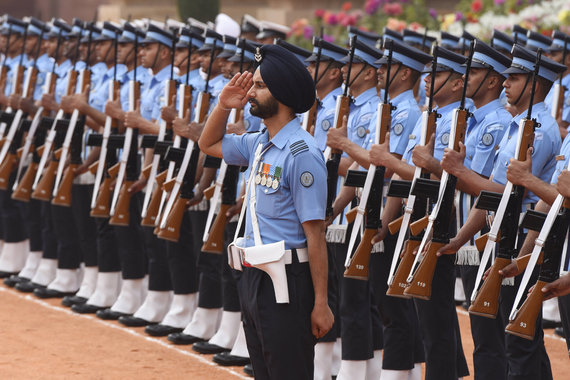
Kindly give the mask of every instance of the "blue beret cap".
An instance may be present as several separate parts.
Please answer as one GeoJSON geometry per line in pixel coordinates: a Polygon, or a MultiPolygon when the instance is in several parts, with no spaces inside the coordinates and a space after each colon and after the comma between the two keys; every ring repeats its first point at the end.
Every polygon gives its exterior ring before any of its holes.
{"type": "Polygon", "coordinates": [[[377,34],[372,32],[368,32],[360,30],[357,28],[349,25],[348,29],[348,33],[349,41],[353,36],[357,35],[357,40],[371,46],[375,46],[377,40],[381,38],[381,36],[377,34]]]}
{"type": "Polygon", "coordinates": [[[243,52],[244,62],[251,62],[255,61],[255,54],[256,48],[262,46],[254,41],[246,40],[243,41],[243,50],[242,48],[242,44],[241,40],[238,40],[236,45],[237,49],[235,55],[229,58],[228,57],[228,61],[235,62],[240,62],[241,60],[242,50],[243,52]]]}
{"type": "Polygon", "coordinates": [[[234,36],[224,35],[223,38],[223,50],[219,55],[218,53],[217,58],[227,58],[231,57],[235,54],[237,50],[237,45],[236,47],[237,40],[234,36]]]}
{"type": "Polygon", "coordinates": [[[518,25],[514,25],[512,33],[514,42],[520,44],[522,44],[521,45],[526,43],[528,30],[518,25]]]}
{"type": "Polygon", "coordinates": [[[148,28],[146,34],[145,39],[141,43],[145,44],[146,43],[159,43],[169,48],[172,48],[172,43],[174,38],[175,38],[173,34],[169,31],[163,29],[151,23],[148,28]]]}
{"type": "Polygon", "coordinates": [[[552,36],[552,40],[553,38],[552,44],[548,50],[552,52],[557,51],[564,51],[565,47],[567,51],[569,48],[570,50],[570,36],[560,31],[556,30],[554,30],[552,36]]]}
{"type": "Polygon", "coordinates": [[[511,59],[500,53],[500,52],[486,44],[480,40],[475,40],[474,52],[471,64],[471,68],[489,68],[493,69],[496,73],[502,74],[511,64],[511,59]]]}
{"type": "Polygon", "coordinates": [[[121,35],[118,41],[120,43],[134,43],[136,38],[139,43],[145,38],[145,33],[141,30],[136,27],[128,22],[123,25],[123,30],[121,35]]]}
{"type": "MultiPolygon", "coordinates": [[[[538,53],[517,44],[513,48],[513,59],[510,67],[502,73],[505,74],[528,74],[534,72],[535,63],[538,53]]],[[[564,72],[566,70],[566,66],[558,63],[542,55],[538,72],[538,76],[539,76],[549,81],[554,82],[560,73],[564,72]]]]}
{"type": "Polygon", "coordinates": [[[313,79],[306,68],[294,54],[283,47],[278,45],[264,45],[258,49],[254,57],[259,64],[260,75],[275,99],[287,106],[293,109],[295,113],[303,113],[310,109],[315,102],[316,92],[313,79]]]}
{"type": "Polygon", "coordinates": [[[62,38],[66,38],[72,30],[71,26],[70,26],[62,20],[55,19],[53,22],[49,32],[48,35],[49,38],[57,38],[60,34],[61,33],[62,38]]]}
{"type": "Polygon", "coordinates": [[[191,46],[198,49],[203,46],[204,42],[204,37],[201,35],[193,31],[189,28],[182,28],[180,34],[178,41],[175,48],[188,48],[189,43],[193,45],[191,46]]]}
{"type": "Polygon", "coordinates": [[[424,34],[419,33],[408,29],[404,29],[403,34],[403,41],[408,44],[412,44],[430,48],[433,43],[436,39],[430,36],[425,36],[424,40],[424,34]]]}
{"type": "Polygon", "coordinates": [[[340,62],[348,54],[348,50],[317,37],[314,37],[314,47],[311,55],[304,61],[309,62],[316,62],[320,44],[321,50],[320,62],[329,61],[333,61],[340,62]]]}
{"type": "Polygon", "coordinates": [[[111,22],[105,21],[101,33],[101,35],[96,38],[96,41],[101,41],[114,40],[119,38],[122,32],[121,28],[118,27],[112,24],[111,22]]]}
{"type": "MultiPolygon", "coordinates": [[[[356,63],[365,63],[377,68],[381,66],[375,62],[382,57],[383,53],[381,50],[372,47],[364,43],[357,39],[355,45],[354,59],[353,62],[356,63]]],[[[344,63],[348,63],[351,55],[347,55],[340,61],[344,63]]]]}
{"type": "Polygon", "coordinates": [[[27,28],[27,23],[21,20],[11,16],[7,16],[5,22],[3,26],[2,34],[7,35],[9,30],[11,34],[24,34],[27,28]]]}
{"type": "MultiPolygon", "coordinates": [[[[447,72],[452,71],[461,75],[465,74],[466,69],[465,66],[461,66],[466,62],[466,57],[436,45],[434,48],[434,55],[437,49],[437,59],[436,72],[447,72]]],[[[431,73],[431,68],[427,68],[422,72],[427,73],[431,73]]]]}
{"type": "Polygon", "coordinates": [[[448,49],[460,49],[460,45],[459,44],[460,38],[454,35],[444,31],[442,31],[441,34],[441,46],[448,49]]]}
{"type": "MultiPolygon", "coordinates": [[[[417,71],[422,71],[427,63],[429,63],[432,59],[431,55],[427,54],[420,50],[399,41],[394,40],[386,43],[385,48],[388,49],[391,45],[392,51],[392,63],[400,63],[405,66],[417,71]]],[[[388,63],[388,51],[384,51],[384,56],[375,62],[381,65],[388,63]]]]}
{"type": "Polygon", "coordinates": [[[529,31],[527,34],[526,48],[536,51],[540,48],[547,52],[552,44],[552,39],[537,32],[529,31]]]}
{"type": "Polygon", "coordinates": [[[47,38],[46,34],[49,30],[49,28],[43,22],[36,18],[32,17],[29,22],[27,30],[28,31],[28,35],[34,35],[38,36],[43,35],[43,38],[47,38]]]}
{"type": "Polygon", "coordinates": [[[311,52],[307,50],[287,42],[284,40],[278,39],[276,43],[276,44],[281,46],[293,53],[302,64],[306,66],[308,64],[304,61],[310,56],[311,56],[311,52]]]}
{"type": "Polygon", "coordinates": [[[492,34],[491,41],[491,46],[496,49],[505,51],[510,54],[514,41],[511,37],[504,33],[494,29],[492,34]]]}

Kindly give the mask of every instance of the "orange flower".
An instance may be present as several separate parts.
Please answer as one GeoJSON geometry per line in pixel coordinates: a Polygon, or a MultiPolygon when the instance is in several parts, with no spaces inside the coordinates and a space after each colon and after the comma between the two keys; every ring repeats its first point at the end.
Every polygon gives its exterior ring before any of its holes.
{"type": "Polygon", "coordinates": [[[343,3],[341,9],[346,12],[347,12],[352,9],[353,5],[350,1],[346,1],[348,2],[343,3]]]}

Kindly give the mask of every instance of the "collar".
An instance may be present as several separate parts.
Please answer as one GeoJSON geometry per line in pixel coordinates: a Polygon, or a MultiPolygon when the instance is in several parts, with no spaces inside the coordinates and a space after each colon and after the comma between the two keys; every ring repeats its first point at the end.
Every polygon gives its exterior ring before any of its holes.
{"type": "MultiPolygon", "coordinates": [[[[398,95],[394,98],[389,100],[393,106],[397,106],[399,104],[414,98],[413,91],[412,89],[403,92],[398,95]]],[[[380,100],[383,101],[383,99],[380,100]]]]}
{"type": "Polygon", "coordinates": [[[377,96],[377,92],[376,87],[371,87],[371,88],[365,91],[358,96],[354,99],[354,103],[356,106],[360,106],[369,101],[372,97],[377,96]]]}
{"type": "MultiPolygon", "coordinates": [[[[300,124],[298,118],[294,117],[291,121],[284,126],[270,141],[273,145],[279,149],[283,149],[291,136],[299,127],[300,129],[300,124]]],[[[267,137],[269,136],[267,130],[266,133],[267,137]]]]}
{"type": "Polygon", "coordinates": [[[460,101],[457,101],[440,108],[437,108],[438,111],[443,115],[448,113],[454,109],[459,107],[460,103],[460,101]]]}
{"type": "Polygon", "coordinates": [[[324,104],[329,101],[336,100],[337,97],[342,94],[343,90],[342,87],[337,87],[331,91],[321,100],[322,104],[324,104]]]}
{"type": "Polygon", "coordinates": [[[474,120],[478,122],[479,121],[483,120],[487,114],[498,108],[502,107],[501,103],[499,99],[495,99],[472,112],[472,116],[474,120]]]}
{"type": "MultiPolygon", "coordinates": [[[[531,117],[536,117],[537,114],[546,111],[546,106],[543,101],[538,103],[534,104],[532,109],[533,109],[531,117]]],[[[526,117],[526,116],[528,112],[528,108],[522,112],[514,117],[513,120],[518,125],[520,121],[521,120],[526,117]]]]}
{"type": "Polygon", "coordinates": [[[158,72],[157,74],[153,76],[153,80],[156,82],[161,82],[169,80],[170,78],[171,65],[169,64],[158,72]]]}

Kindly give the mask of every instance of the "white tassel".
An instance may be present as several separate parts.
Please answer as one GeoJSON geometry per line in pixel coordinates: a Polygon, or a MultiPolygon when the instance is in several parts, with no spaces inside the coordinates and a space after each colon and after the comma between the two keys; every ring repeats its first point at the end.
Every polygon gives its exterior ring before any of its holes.
{"type": "Polygon", "coordinates": [[[503,286],[513,286],[515,285],[515,281],[514,277],[505,277],[507,278],[503,278],[502,283],[503,286]]]}
{"type": "Polygon", "coordinates": [[[338,243],[343,244],[345,243],[346,235],[347,225],[333,225],[335,224],[328,226],[326,233],[326,242],[331,243],[338,243]]]}
{"type": "Polygon", "coordinates": [[[480,256],[479,252],[475,246],[462,246],[458,251],[456,255],[456,264],[461,265],[478,266],[480,262],[480,256]]]}

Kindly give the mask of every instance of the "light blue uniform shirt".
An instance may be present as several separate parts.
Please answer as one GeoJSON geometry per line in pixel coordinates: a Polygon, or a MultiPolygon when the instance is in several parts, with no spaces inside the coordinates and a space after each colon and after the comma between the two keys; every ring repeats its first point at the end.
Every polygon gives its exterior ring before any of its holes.
{"type": "MultiPolygon", "coordinates": [[[[6,79],[5,90],[5,95],[7,96],[11,95],[12,91],[13,84],[14,78],[16,74],[16,69],[20,63],[20,59],[21,55],[19,55],[13,58],[8,57],[5,61],[5,64],[8,68],[6,79]]],[[[25,55],[23,61],[24,67],[26,63],[25,55]]]]}
{"type": "Polygon", "coordinates": [[[444,149],[448,147],[452,121],[453,114],[453,110],[459,107],[460,103],[459,101],[456,102],[452,103],[445,106],[436,110],[441,114],[441,118],[437,122],[435,138],[434,152],[433,156],[439,161],[443,158],[444,149]]]}
{"type": "MultiPolygon", "coordinates": [[[[66,94],[67,90],[67,86],[69,79],[69,73],[73,70],[74,66],[70,60],[67,60],[62,63],[56,67],[55,72],[58,76],[57,83],[56,81],[55,98],[56,102],[61,102],[61,98],[66,94]]],[[[79,61],[75,66],[75,70],[80,72],[85,66],[85,62],[79,61]]],[[[77,85],[78,87],[80,85],[79,80],[79,74],[76,80],[78,80],[77,85]]]]}
{"type": "MultiPolygon", "coordinates": [[[[556,165],[556,156],[560,150],[561,144],[561,139],[558,126],[556,122],[550,114],[544,103],[543,101],[534,105],[532,115],[541,126],[535,130],[532,159],[532,174],[545,182],[550,181],[556,165]]],[[[507,182],[506,173],[510,158],[515,157],[515,152],[520,120],[526,117],[527,110],[513,118],[500,143],[499,148],[495,157],[495,164],[492,173],[493,181],[504,185],[507,182]]],[[[538,197],[531,192],[528,192],[522,204],[535,203],[538,201],[538,197]]]]}
{"type": "MultiPolygon", "coordinates": [[[[396,109],[392,110],[391,117],[392,115],[390,130],[390,152],[402,155],[404,154],[409,140],[409,135],[413,133],[413,130],[418,120],[421,120],[421,113],[413,94],[413,90],[408,90],[390,100],[392,104],[396,109]]],[[[369,150],[374,142],[376,130],[377,116],[376,112],[370,123],[369,130],[371,131],[370,136],[365,148],[369,150]]]]}
{"type": "Polygon", "coordinates": [[[420,81],[418,89],[418,93],[419,97],[418,103],[419,107],[424,107],[425,103],[426,105],[426,100],[427,96],[425,90],[425,79],[429,73],[422,73],[420,77],[420,81]]]}
{"type": "Polygon", "coordinates": [[[33,95],[33,100],[37,100],[41,99],[41,97],[44,91],[44,86],[46,85],[46,81],[47,73],[51,72],[53,65],[54,60],[47,55],[48,54],[43,54],[37,59],[36,64],[38,71],[38,73],[33,95]]]}
{"type": "Polygon", "coordinates": [[[90,67],[91,73],[91,79],[92,83],[96,83],[100,80],[102,75],[106,73],[108,69],[105,63],[101,62],[97,62],[92,66],[90,67]]]}
{"type": "MultiPolygon", "coordinates": [[[[121,83],[120,98],[121,106],[124,112],[129,110],[129,86],[130,81],[134,79],[134,70],[130,70],[130,71],[123,73],[121,80],[120,78],[121,83]]],[[[141,66],[138,66],[136,70],[136,78],[140,85],[140,93],[142,94],[145,90],[151,77],[148,70],[141,66]]]]}
{"type": "MultiPolygon", "coordinates": [[[[350,108],[350,114],[347,121],[347,135],[350,140],[362,147],[365,147],[370,137],[371,132],[369,129],[370,123],[377,111],[377,106],[380,100],[380,99],[377,95],[376,87],[372,87],[355,98],[350,108]]],[[[347,157],[345,152],[342,157],[347,157]]]]}
{"type": "Polygon", "coordinates": [[[333,127],[337,97],[343,94],[343,90],[342,87],[338,87],[327,94],[321,101],[317,109],[317,114],[315,122],[314,137],[319,148],[323,152],[326,148],[326,143],[328,130],[333,127]]]}
{"type": "MultiPolygon", "coordinates": [[[[567,90],[560,96],[564,96],[562,115],[562,120],[570,123],[570,89],[570,74],[562,78],[562,84],[567,90]]],[[[544,102],[548,110],[552,112],[552,104],[554,93],[554,84],[545,99],[544,102]]]]}
{"type": "Polygon", "coordinates": [[[510,114],[501,104],[500,100],[496,99],[474,111],[468,121],[468,126],[465,140],[466,154],[464,165],[468,168],[486,177],[491,175],[495,153],[504,134],[508,127],[512,118],[510,114]]]}
{"type": "Polygon", "coordinates": [[[561,172],[568,169],[570,158],[570,139],[567,134],[567,137],[563,140],[559,155],[556,158],[556,164],[555,169],[550,182],[552,184],[557,184],[558,178],[560,176],[561,172]]]}
{"type": "Polygon", "coordinates": [[[251,107],[250,103],[248,101],[244,107],[243,113],[244,123],[244,127],[247,133],[248,132],[256,132],[261,130],[261,119],[258,117],[251,115],[250,111],[251,107]]]}
{"type": "Polygon", "coordinates": [[[160,117],[161,108],[165,105],[164,92],[165,84],[170,78],[171,65],[167,65],[149,80],[148,85],[141,93],[140,108],[141,115],[148,120],[158,120],[160,117]]]}
{"type": "MultiPolygon", "coordinates": [[[[268,130],[241,135],[225,135],[222,141],[222,151],[224,159],[228,164],[251,167],[258,144],[262,143],[264,147],[272,145],[263,155],[260,165],[269,164],[273,170],[278,167],[282,169],[281,177],[277,189],[269,188],[260,184],[251,183],[256,191],[256,211],[262,242],[266,244],[284,240],[286,249],[306,247],[306,237],[301,223],[313,220],[324,220],[326,204],[326,183],[327,173],[322,153],[309,133],[303,130],[296,117],[281,129],[269,142],[268,130]]],[[[254,245],[253,231],[249,209],[246,216],[245,235],[246,248],[254,245]]],[[[246,203],[249,205],[249,195],[246,203]]]]}
{"type": "MultiPolygon", "coordinates": [[[[97,82],[92,82],[90,94],[89,98],[89,102],[90,106],[96,109],[101,112],[104,112],[106,102],[109,100],[109,84],[115,76],[115,67],[111,67],[106,70],[101,76],[100,74],[97,82]]],[[[121,64],[117,66],[116,78],[118,80],[125,74],[126,70],[126,66],[121,64]]]]}
{"type": "Polygon", "coordinates": [[[217,103],[218,102],[218,98],[225,85],[230,81],[221,74],[209,80],[208,90],[211,96],[209,112],[211,112],[217,103]]]}

